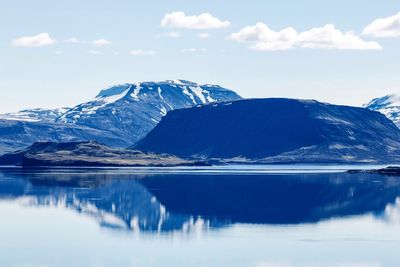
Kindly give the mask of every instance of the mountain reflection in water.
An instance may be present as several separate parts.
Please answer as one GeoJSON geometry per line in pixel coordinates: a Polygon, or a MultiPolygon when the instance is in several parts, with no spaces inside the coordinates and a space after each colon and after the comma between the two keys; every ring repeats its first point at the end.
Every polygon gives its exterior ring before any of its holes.
{"type": "Polygon", "coordinates": [[[103,226],[134,231],[157,232],[169,232],[178,231],[187,232],[225,227],[238,223],[263,224],[290,224],[311,223],[336,217],[342,217],[370,213],[384,218],[385,214],[395,203],[400,194],[400,178],[369,174],[325,173],[289,174],[203,174],[199,173],[137,174],[133,171],[122,173],[102,170],[76,171],[57,170],[39,171],[16,169],[1,169],[0,174],[0,199],[17,202],[26,205],[44,206],[51,205],[63,206],[96,219],[103,226]]]}

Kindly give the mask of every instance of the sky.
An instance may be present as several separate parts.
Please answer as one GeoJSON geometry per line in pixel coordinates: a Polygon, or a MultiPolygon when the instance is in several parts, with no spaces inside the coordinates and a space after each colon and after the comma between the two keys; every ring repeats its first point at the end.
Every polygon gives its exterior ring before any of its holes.
{"type": "Polygon", "coordinates": [[[94,98],[100,90],[111,85],[132,82],[184,79],[199,83],[210,83],[229,88],[248,98],[271,97],[282,97],[311,99],[338,104],[359,106],[373,98],[400,91],[400,0],[370,1],[351,0],[322,1],[312,0],[294,1],[282,0],[278,1],[254,0],[239,1],[217,0],[149,0],[145,1],[125,0],[14,0],[0,2],[0,112],[13,112],[21,109],[40,107],[49,108],[73,106],[94,98]]]}

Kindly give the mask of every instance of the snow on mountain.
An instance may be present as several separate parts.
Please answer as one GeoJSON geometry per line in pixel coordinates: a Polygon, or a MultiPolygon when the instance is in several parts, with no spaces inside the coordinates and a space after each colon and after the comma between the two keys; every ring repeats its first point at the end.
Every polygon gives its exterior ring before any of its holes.
{"type": "Polygon", "coordinates": [[[372,110],[381,112],[383,114],[388,118],[394,122],[399,128],[400,126],[400,94],[390,94],[392,95],[388,95],[378,98],[376,98],[371,101],[363,106],[364,107],[372,110]]]}
{"type": "Polygon", "coordinates": [[[68,123],[85,126],[108,131],[123,136],[133,144],[147,134],[161,119],[169,111],[177,109],[186,108],[201,104],[205,104],[217,101],[230,101],[242,99],[233,91],[214,85],[199,85],[195,83],[183,80],[168,80],[160,82],[144,82],[132,84],[126,84],[114,86],[103,90],[98,94],[94,100],[78,105],[62,115],[57,121],[64,123],[68,123]]]}
{"type": "Polygon", "coordinates": [[[18,112],[10,113],[0,114],[0,120],[20,121],[33,122],[47,122],[54,121],[64,113],[68,111],[70,109],[68,108],[63,108],[49,109],[37,108],[35,109],[30,109],[22,110],[18,112]]]}

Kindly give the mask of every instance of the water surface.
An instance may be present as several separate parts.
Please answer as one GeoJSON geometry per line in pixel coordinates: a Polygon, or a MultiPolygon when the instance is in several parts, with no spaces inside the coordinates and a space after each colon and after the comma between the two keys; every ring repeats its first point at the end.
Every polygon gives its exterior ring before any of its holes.
{"type": "Polygon", "coordinates": [[[233,266],[243,267],[322,266],[400,266],[400,178],[369,174],[348,174],[343,172],[348,166],[228,166],[217,168],[187,168],[59,169],[35,170],[12,168],[0,168],[0,266],[233,266]]]}

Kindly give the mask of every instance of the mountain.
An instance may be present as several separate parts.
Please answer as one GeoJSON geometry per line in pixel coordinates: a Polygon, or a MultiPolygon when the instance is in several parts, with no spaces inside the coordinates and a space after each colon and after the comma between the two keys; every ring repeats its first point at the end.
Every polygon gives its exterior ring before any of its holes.
{"type": "Polygon", "coordinates": [[[400,130],[382,114],[363,108],[326,104],[311,100],[303,100],[273,98],[269,99],[252,99],[221,103],[217,103],[169,112],[153,130],[143,139],[132,147],[144,151],[173,154],[182,157],[221,159],[230,162],[257,163],[377,163],[400,162],[400,130]]]}
{"type": "Polygon", "coordinates": [[[242,99],[233,91],[214,85],[199,85],[195,83],[182,80],[177,81],[147,82],[114,86],[101,91],[94,100],[79,105],[71,109],[61,116],[57,121],[58,122],[81,125],[111,132],[123,137],[132,144],[144,137],[160,120],[169,111],[219,101],[230,101],[242,99]]]}
{"type": "Polygon", "coordinates": [[[62,142],[95,141],[114,147],[125,148],[132,145],[147,134],[169,110],[191,107],[196,105],[218,101],[230,101],[242,98],[234,92],[216,85],[199,85],[188,81],[178,80],[180,81],[147,82],[114,86],[101,91],[94,100],[78,105],[74,108],[53,110],[39,109],[26,110],[16,113],[11,113],[0,115],[0,154],[6,153],[25,148],[35,142],[44,141],[62,142]]]}
{"type": "Polygon", "coordinates": [[[399,128],[400,126],[400,95],[394,94],[390,94],[392,95],[388,95],[378,98],[376,98],[371,101],[363,106],[363,107],[376,111],[380,112],[395,123],[399,128]]]}
{"type": "Polygon", "coordinates": [[[96,129],[84,126],[70,124],[60,123],[41,121],[37,122],[8,120],[0,120],[0,154],[8,153],[17,150],[26,148],[36,142],[44,141],[63,142],[73,142],[91,140],[107,144],[112,144],[119,147],[126,147],[132,144],[124,138],[108,131],[96,129]]]}
{"type": "Polygon", "coordinates": [[[73,142],[65,143],[43,142],[35,143],[26,149],[13,153],[0,156],[0,165],[21,165],[25,167],[50,166],[183,166],[206,165],[203,163],[181,159],[175,156],[171,156],[163,154],[145,153],[139,151],[111,148],[95,142],[73,142]]]}
{"type": "Polygon", "coordinates": [[[18,111],[20,112],[10,113],[0,114],[0,120],[22,121],[31,122],[54,122],[56,119],[69,110],[69,108],[44,109],[40,108],[35,108],[37,109],[29,109],[18,111]]]}

